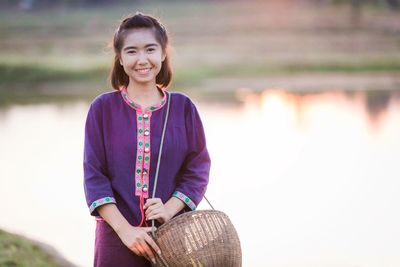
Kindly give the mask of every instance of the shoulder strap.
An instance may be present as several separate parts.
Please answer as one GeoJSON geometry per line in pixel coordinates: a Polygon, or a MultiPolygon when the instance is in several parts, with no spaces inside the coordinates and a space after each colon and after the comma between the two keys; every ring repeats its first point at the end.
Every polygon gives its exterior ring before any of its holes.
{"type": "MultiPolygon", "coordinates": [[[[160,145],[159,152],[156,169],[154,184],[152,195],[152,198],[155,198],[155,195],[157,186],[159,170],[162,152],[163,145],[166,129],[168,119],[169,115],[171,94],[167,92],[166,91],[167,97],[167,108],[165,117],[164,122],[161,139],[160,145]]],[[[151,220],[152,234],[153,237],[155,237],[155,220],[151,220]]]]}
{"type": "Polygon", "coordinates": [[[163,145],[166,129],[166,127],[169,115],[171,94],[167,92],[166,91],[167,97],[167,108],[162,132],[161,141],[160,145],[159,152],[156,169],[154,184],[152,195],[152,198],[155,198],[155,196],[157,185],[159,170],[163,145]]]}
{"type": "MultiPolygon", "coordinates": [[[[152,198],[155,198],[155,195],[157,186],[159,170],[161,159],[163,145],[166,129],[167,124],[169,115],[170,106],[170,102],[172,94],[167,92],[166,91],[167,97],[167,108],[165,117],[164,122],[161,139],[160,145],[159,152],[156,169],[154,184],[152,195],[152,198]]],[[[152,234],[154,238],[155,236],[155,228],[154,226],[155,220],[152,220],[152,234]]],[[[205,196],[204,197],[212,209],[214,210],[214,208],[205,196]]]]}

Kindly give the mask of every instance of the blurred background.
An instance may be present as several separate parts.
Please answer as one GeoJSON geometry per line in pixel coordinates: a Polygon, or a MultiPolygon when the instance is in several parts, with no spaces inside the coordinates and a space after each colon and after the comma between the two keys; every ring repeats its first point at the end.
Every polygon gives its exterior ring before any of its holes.
{"type": "MultiPolygon", "coordinates": [[[[227,212],[240,235],[243,254],[243,266],[375,267],[400,265],[400,215],[398,211],[400,180],[399,160],[400,152],[400,0],[334,0],[196,1],[40,0],[0,0],[0,195],[3,200],[0,209],[0,248],[0,266],[92,266],[95,222],[90,215],[84,199],[82,166],[84,125],[89,105],[96,95],[112,90],[107,80],[113,54],[109,46],[114,31],[123,16],[139,11],[157,16],[166,26],[172,42],[172,60],[175,72],[173,84],[168,90],[185,92],[197,105],[203,121],[212,162],[211,174],[207,197],[217,209],[227,212]]],[[[207,210],[207,204],[202,202],[198,208],[207,210]]]]}

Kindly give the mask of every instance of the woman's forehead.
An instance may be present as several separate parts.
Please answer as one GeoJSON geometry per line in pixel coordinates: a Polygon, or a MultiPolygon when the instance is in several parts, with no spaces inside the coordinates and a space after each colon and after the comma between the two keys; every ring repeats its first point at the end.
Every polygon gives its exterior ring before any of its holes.
{"type": "Polygon", "coordinates": [[[159,45],[155,37],[154,29],[148,28],[141,28],[137,29],[133,29],[128,31],[125,36],[124,41],[124,46],[122,47],[132,46],[139,47],[143,47],[147,46],[151,44],[159,45]]]}

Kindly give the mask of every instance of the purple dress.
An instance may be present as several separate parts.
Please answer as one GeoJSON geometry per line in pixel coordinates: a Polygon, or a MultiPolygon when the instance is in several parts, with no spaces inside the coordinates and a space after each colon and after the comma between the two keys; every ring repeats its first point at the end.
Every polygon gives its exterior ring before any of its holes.
{"type": "Polygon", "coordinates": [[[115,203],[122,214],[132,226],[138,226],[141,222],[140,201],[152,196],[152,192],[161,138],[162,129],[167,107],[167,98],[171,97],[169,117],[164,142],[159,173],[158,183],[155,196],[165,202],[174,197],[181,199],[186,205],[184,211],[194,210],[203,197],[208,183],[210,160],[206,145],[204,132],[201,120],[195,106],[188,97],[180,93],[167,93],[160,90],[164,96],[161,102],[147,108],[143,109],[128,97],[125,87],[120,90],[102,94],[95,98],[88,111],[85,129],[84,158],[84,186],[87,204],[91,215],[97,217],[94,266],[127,266],[131,267],[152,266],[145,258],[137,256],[125,246],[114,231],[100,216],[97,211],[97,207],[110,203],[115,203]]]}

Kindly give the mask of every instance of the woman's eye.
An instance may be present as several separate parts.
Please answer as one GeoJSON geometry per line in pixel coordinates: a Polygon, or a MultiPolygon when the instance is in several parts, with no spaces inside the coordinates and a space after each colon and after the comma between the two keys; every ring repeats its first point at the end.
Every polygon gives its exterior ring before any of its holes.
{"type": "Polygon", "coordinates": [[[150,52],[154,52],[156,50],[154,48],[150,48],[146,51],[150,52]]]}
{"type": "Polygon", "coordinates": [[[131,50],[127,52],[129,54],[133,54],[137,52],[135,51],[131,50]]]}

